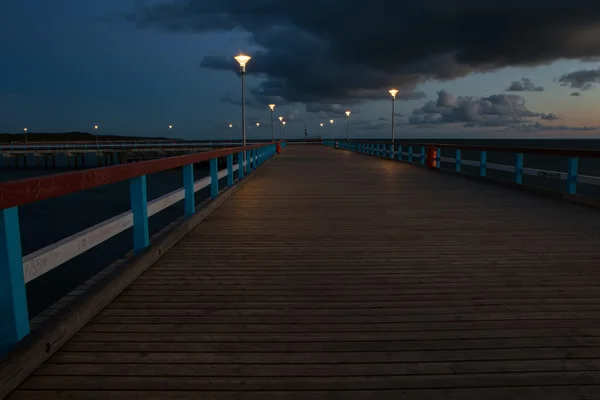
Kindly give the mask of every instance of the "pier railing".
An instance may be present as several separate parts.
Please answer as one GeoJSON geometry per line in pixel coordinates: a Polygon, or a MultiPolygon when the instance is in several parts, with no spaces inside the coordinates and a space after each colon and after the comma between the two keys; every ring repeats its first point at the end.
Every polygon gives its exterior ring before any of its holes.
{"type": "Polygon", "coordinates": [[[210,197],[214,199],[219,195],[219,180],[227,177],[227,186],[232,186],[236,180],[241,179],[277,152],[277,146],[285,147],[286,142],[270,143],[224,149],[130,164],[107,167],[0,183],[0,357],[31,332],[25,285],[30,282],[131,227],[133,232],[133,251],[137,254],[149,246],[149,217],[183,200],[184,204],[184,217],[188,218],[195,213],[195,193],[204,188],[210,187],[210,197]],[[129,180],[130,210],[23,257],[19,219],[19,206],[69,194],[125,180],[129,180]],[[182,167],[184,187],[147,202],[146,175],[182,167]],[[209,161],[210,175],[195,181],[193,164],[209,161]],[[226,168],[218,170],[218,158],[226,158],[226,168]]]}
{"type": "Polygon", "coordinates": [[[600,197],[600,150],[586,150],[547,148],[486,146],[459,144],[419,143],[398,141],[394,144],[368,141],[337,141],[325,140],[325,145],[385,158],[426,166],[432,169],[442,169],[484,178],[511,182],[517,185],[529,185],[552,190],[570,195],[581,194],[585,196],[600,197]]]}

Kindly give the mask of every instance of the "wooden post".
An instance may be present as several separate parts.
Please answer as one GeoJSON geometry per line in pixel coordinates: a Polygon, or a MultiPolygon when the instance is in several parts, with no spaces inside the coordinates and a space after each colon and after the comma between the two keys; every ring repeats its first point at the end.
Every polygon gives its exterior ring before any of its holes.
{"type": "Polygon", "coordinates": [[[144,250],[149,244],[149,229],[147,209],[147,200],[146,177],[145,175],[130,179],[130,195],[131,207],[133,215],[133,227],[134,253],[137,254],[144,250]]]}
{"type": "Polygon", "coordinates": [[[487,151],[484,150],[480,152],[480,175],[481,177],[485,177],[487,172],[487,151]]]}
{"type": "Polygon", "coordinates": [[[567,190],[569,194],[576,194],[577,181],[578,169],[578,165],[579,157],[570,157],[568,167],[567,186],[567,190]]]}
{"type": "Polygon", "coordinates": [[[226,159],[227,161],[227,184],[228,186],[232,186],[234,181],[233,170],[233,154],[229,154],[226,159]]]}
{"type": "Polygon", "coordinates": [[[515,172],[515,182],[518,184],[522,184],[523,176],[522,177],[523,167],[523,161],[524,157],[523,153],[519,153],[516,155],[515,172]]]}
{"type": "Polygon", "coordinates": [[[243,151],[238,153],[238,180],[243,178],[244,176],[244,167],[243,163],[244,157],[243,158],[244,153],[243,151]]]}
{"type": "Polygon", "coordinates": [[[184,200],[184,216],[187,218],[191,216],[195,213],[195,203],[194,180],[194,164],[190,164],[183,166],[183,182],[185,195],[184,200]]]}
{"type": "Polygon", "coordinates": [[[218,169],[217,158],[214,158],[210,160],[210,166],[211,188],[211,198],[215,199],[218,195],[219,191],[218,172],[218,169]]]}
{"type": "Polygon", "coordinates": [[[0,210],[0,326],[0,356],[2,356],[22,339],[29,334],[29,319],[23,271],[20,231],[17,206],[6,209],[0,210]]]}

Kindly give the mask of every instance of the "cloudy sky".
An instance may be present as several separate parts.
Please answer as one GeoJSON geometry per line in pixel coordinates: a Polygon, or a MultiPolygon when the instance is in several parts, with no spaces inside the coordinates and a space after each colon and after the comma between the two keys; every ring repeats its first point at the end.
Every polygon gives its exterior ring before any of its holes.
{"type": "Polygon", "coordinates": [[[167,125],[174,125],[172,135],[187,138],[239,137],[241,120],[239,67],[232,57],[242,51],[252,56],[246,77],[248,135],[270,136],[268,103],[277,103],[275,115],[287,118],[286,134],[300,136],[306,123],[310,135],[320,135],[319,123],[333,118],[336,122],[323,128],[323,135],[345,136],[345,110],[351,110],[350,133],[352,137],[389,137],[391,130],[391,88],[400,89],[396,103],[397,137],[600,137],[600,35],[600,2],[587,0],[506,0],[494,2],[475,0],[305,0],[297,2],[276,0],[1,0],[0,11],[0,132],[19,132],[25,126],[37,132],[88,131],[97,123],[101,133],[159,136],[169,135],[167,125]]]}

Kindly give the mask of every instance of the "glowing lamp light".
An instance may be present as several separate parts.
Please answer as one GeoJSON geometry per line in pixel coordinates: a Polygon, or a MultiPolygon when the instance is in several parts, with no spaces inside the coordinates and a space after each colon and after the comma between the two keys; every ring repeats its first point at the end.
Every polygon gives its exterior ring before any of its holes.
{"type": "Polygon", "coordinates": [[[99,126],[97,125],[95,125],[94,128],[95,129],[97,130],[99,126]]]}
{"type": "Polygon", "coordinates": [[[245,71],[245,67],[248,62],[250,61],[251,57],[243,54],[240,54],[234,57],[236,61],[240,64],[240,66],[242,69],[242,71],[245,71]]]}
{"type": "Polygon", "coordinates": [[[398,90],[396,89],[393,89],[389,90],[389,92],[392,96],[393,99],[395,99],[396,95],[398,92],[398,90]]]}
{"type": "Polygon", "coordinates": [[[274,109],[276,105],[274,104],[269,104],[268,106],[272,112],[273,110],[274,112],[274,109]]]}
{"type": "Polygon", "coordinates": [[[332,119],[329,121],[332,125],[334,122],[334,120],[332,119]]]}
{"type": "Polygon", "coordinates": [[[27,132],[28,130],[28,128],[24,128],[24,132],[27,132]]]}
{"type": "Polygon", "coordinates": [[[172,129],[173,126],[171,125],[167,126],[170,128],[168,129],[172,129]]]}
{"type": "Polygon", "coordinates": [[[282,124],[285,125],[286,125],[286,121],[282,121],[282,124]]]}
{"type": "Polygon", "coordinates": [[[256,122],[256,126],[259,127],[260,126],[260,122],[256,122]]]}
{"type": "Polygon", "coordinates": [[[322,123],[320,123],[320,125],[322,128],[324,124],[322,123]]]}
{"type": "Polygon", "coordinates": [[[229,124],[229,127],[232,128],[233,126],[233,124],[229,124]]]}
{"type": "Polygon", "coordinates": [[[347,116],[348,118],[350,116],[351,112],[350,111],[346,111],[345,113],[347,116]]]}
{"type": "Polygon", "coordinates": [[[283,116],[279,116],[278,118],[280,121],[281,123],[283,120],[283,116]]]}

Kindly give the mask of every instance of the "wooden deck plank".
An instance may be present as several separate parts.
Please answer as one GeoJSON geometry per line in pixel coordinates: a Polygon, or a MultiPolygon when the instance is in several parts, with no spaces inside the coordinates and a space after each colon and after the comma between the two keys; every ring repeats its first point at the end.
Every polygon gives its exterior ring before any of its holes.
{"type": "Polygon", "coordinates": [[[317,146],[290,146],[236,193],[118,297],[18,389],[10,399],[246,399],[467,399],[583,399],[600,397],[600,245],[600,215],[598,211],[520,192],[443,175],[403,164],[317,146]]]}

